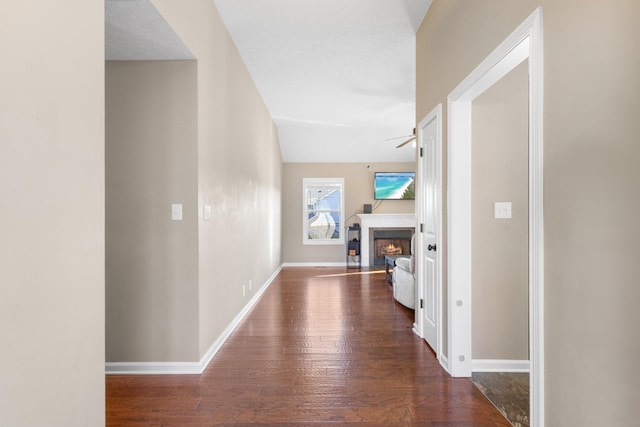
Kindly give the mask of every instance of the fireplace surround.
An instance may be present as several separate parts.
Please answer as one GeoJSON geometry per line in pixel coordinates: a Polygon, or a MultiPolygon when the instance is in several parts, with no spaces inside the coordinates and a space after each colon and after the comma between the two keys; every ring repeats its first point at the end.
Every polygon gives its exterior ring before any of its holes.
{"type": "MultiPolygon", "coordinates": [[[[374,239],[372,233],[373,228],[382,231],[390,231],[387,229],[404,229],[410,231],[409,240],[416,226],[415,214],[358,214],[361,228],[361,257],[362,267],[368,267],[375,265],[371,258],[371,253],[376,251],[372,246],[374,239]]],[[[382,257],[382,265],[384,265],[384,257],[382,257]]],[[[408,247],[402,250],[410,251],[408,247]]]]}

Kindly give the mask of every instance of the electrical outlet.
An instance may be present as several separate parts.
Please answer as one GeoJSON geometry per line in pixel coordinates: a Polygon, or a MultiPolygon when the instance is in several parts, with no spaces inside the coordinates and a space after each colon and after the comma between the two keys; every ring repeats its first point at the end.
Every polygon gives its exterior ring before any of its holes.
{"type": "Polygon", "coordinates": [[[182,204],[171,204],[171,219],[175,221],[182,221],[183,217],[182,204]]]}
{"type": "Polygon", "coordinates": [[[494,218],[499,219],[508,219],[512,218],[512,206],[511,202],[495,202],[494,207],[494,218]]]}

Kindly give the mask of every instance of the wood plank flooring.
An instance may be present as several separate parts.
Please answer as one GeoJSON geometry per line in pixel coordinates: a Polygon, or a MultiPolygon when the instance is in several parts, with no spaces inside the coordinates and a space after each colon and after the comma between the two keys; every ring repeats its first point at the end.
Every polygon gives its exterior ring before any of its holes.
{"type": "Polygon", "coordinates": [[[202,375],[130,376],[106,376],[106,417],[108,426],[203,426],[226,425],[253,426],[372,426],[489,427],[510,425],[469,379],[453,379],[442,370],[430,349],[412,330],[414,313],[394,301],[383,271],[364,272],[339,268],[284,268],[258,303],[223,346],[202,375]]]}
{"type": "Polygon", "coordinates": [[[474,384],[498,409],[510,422],[515,427],[530,427],[530,422],[529,405],[530,401],[529,386],[529,373],[491,372],[474,372],[471,379],[474,384]]]}

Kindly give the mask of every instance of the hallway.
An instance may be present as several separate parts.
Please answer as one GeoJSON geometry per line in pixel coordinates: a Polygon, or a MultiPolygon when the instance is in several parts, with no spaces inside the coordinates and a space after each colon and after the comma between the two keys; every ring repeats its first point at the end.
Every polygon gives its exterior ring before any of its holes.
{"type": "Polygon", "coordinates": [[[415,425],[437,427],[483,426],[488,427],[510,425],[468,379],[453,379],[445,373],[424,341],[412,332],[414,313],[395,302],[383,271],[363,272],[341,268],[284,268],[260,300],[219,351],[202,375],[130,376],[106,376],[106,417],[108,426],[174,426],[251,425],[372,426],[415,425]]]}

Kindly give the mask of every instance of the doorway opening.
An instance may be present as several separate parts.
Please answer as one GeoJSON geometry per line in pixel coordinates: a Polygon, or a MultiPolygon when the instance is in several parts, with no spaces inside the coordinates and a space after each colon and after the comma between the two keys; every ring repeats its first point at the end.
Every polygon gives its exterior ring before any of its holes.
{"type": "Polygon", "coordinates": [[[448,323],[448,369],[453,376],[470,377],[473,371],[472,332],[472,268],[473,252],[471,236],[472,232],[472,171],[471,167],[472,137],[472,102],[494,84],[523,62],[528,59],[528,293],[528,326],[530,382],[530,420],[532,426],[542,427],[544,423],[544,392],[543,381],[544,363],[543,330],[543,262],[544,258],[543,247],[543,102],[542,10],[539,8],[526,20],[449,95],[448,100],[448,230],[448,264],[447,303],[448,323]]]}

